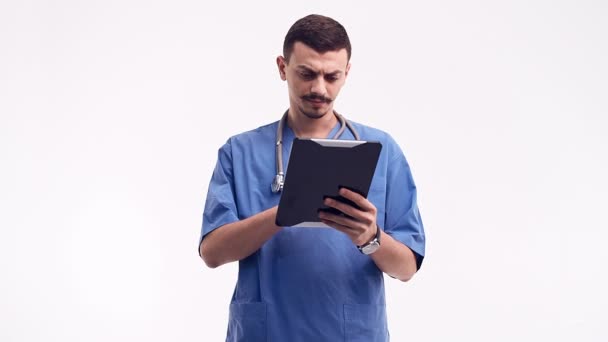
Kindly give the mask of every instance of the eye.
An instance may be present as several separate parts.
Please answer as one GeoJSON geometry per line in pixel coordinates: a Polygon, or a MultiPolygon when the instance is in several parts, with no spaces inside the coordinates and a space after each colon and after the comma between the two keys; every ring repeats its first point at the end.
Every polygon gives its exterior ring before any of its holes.
{"type": "Polygon", "coordinates": [[[335,75],[327,75],[326,78],[327,81],[330,82],[334,82],[338,80],[339,80],[339,76],[335,75]]]}
{"type": "Polygon", "coordinates": [[[311,80],[315,78],[315,74],[310,72],[300,72],[299,74],[301,78],[307,80],[311,80]]]}

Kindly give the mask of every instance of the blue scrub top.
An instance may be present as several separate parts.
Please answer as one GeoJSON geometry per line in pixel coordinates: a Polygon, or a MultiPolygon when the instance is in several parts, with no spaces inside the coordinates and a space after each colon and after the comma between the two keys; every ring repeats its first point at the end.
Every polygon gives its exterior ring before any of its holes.
{"type": "MultiPolygon", "coordinates": [[[[275,342],[346,341],[384,342],[389,340],[386,316],[383,274],[370,257],[361,253],[345,234],[330,228],[300,228],[285,227],[264,244],[257,252],[239,262],[238,279],[230,305],[227,341],[271,341],[275,342]]],[[[275,148],[278,121],[232,137],[219,150],[218,160],[210,182],[203,217],[201,240],[210,232],[226,224],[249,217],[277,205],[281,196],[271,192],[271,183],[276,173],[275,148]]],[[[388,134],[377,129],[351,122],[362,140],[379,141],[383,146],[368,196],[369,200],[377,207],[377,223],[387,233],[410,248],[416,256],[419,268],[425,253],[425,236],[416,198],[416,188],[407,162],[400,148],[388,134]]],[[[286,124],[283,133],[283,163],[286,171],[294,133],[286,124]]],[[[352,133],[347,128],[339,139],[354,140],[352,133]]],[[[339,122],[328,137],[333,137],[340,127],[339,122]]]]}

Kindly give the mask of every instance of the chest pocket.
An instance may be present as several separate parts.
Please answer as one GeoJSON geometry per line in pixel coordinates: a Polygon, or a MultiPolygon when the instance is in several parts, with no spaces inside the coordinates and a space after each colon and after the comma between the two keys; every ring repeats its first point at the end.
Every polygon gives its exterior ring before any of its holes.
{"type": "Polygon", "coordinates": [[[345,342],[389,342],[388,335],[385,305],[363,304],[344,304],[345,338],[345,342]]]}

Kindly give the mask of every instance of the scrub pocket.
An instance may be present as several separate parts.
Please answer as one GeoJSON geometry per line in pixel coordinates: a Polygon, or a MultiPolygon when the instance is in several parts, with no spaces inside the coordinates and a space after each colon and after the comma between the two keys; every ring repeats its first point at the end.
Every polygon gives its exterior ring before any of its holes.
{"type": "Polygon", "coordinates": [[[226,342],[262,342],[267,340],[266,322],[267,318],[267,312],[266,303],[256,302],[254,303],[231,303],[230,308],[227,337],[226,342]]]}
{"type": "Polygon", "coordinates": [[[385,305],[355,304],[344,304],[345,335],[345,341],[350,342],[389,342],[388,335],[385,305]]]}

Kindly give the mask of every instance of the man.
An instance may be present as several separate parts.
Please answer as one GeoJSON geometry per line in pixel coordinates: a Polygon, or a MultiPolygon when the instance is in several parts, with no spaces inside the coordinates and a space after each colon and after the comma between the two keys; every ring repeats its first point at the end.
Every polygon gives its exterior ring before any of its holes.
{"type": "MultiPolygon", "coordinates": [[[[362,140],[380,141],[383,146],[367,199],[346,189],[340,189],[340,195],[354,202],[359,208],[329,199],[324,203],[351,217],[323,212],[319,214],[321,221],[333,228],[277,227],[275,221],[280,194],[272,191],[270,184],[275,177],[277,128],[279,121],[230,138],[220,149],[217,164],[210,183],[205,207],[199,252],[207,266],[214,268],[229,262],[239,261],[238,281],[230,305],[227,341],[388,341],[383,273],[403,281],[409,280],[420,266],[424,255],[425,236],[416,201],[416,189],[405,157],[393,139],[382,131],[351,122],[362,140]]],[[[318,15],[309,15],[295,22],[285,37],[283,53],[276,61],[281,79],[287,82],[290,103],[282,129],[282,156],[285,166],[294,137],[331,138],[341,127],[340,121],[332,106],[349,73],[351,48],[348,36],[342,25],[330,18],[318,15]]],[[[353,140],[356,134],[348,129],[338,138],[353,140]]]]}

